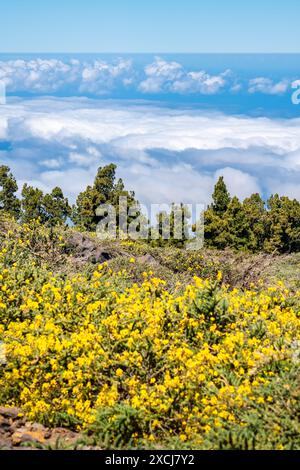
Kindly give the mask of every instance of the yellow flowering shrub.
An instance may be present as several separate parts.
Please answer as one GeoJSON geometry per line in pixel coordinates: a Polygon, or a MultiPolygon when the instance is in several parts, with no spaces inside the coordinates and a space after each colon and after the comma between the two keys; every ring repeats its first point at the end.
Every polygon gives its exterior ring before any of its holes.
{"type": "Polygon", "coordinates": [[[290,291],[281,283],[271,288],[250,290],[230,289],[222,284],[221,273],[213,280],[195,278],[181,295],[167,291],[164,281],[146,273],[141,284],[126,285],[126,272],[113,273],[106,264],[97,267],[92,274],[60,275],[32,266],[23,270],[7,256],[7,247],[0,252],[0,340],[5,346],[6,361],[0,365],[0,405],[20,405],[30,420],[37,420],[50,426],[62,425],[77,429],[86,429],[107,446],[135,446],[150,447],[165,443],[176,448],[283,448],[300,447],[300,431],[294,413],[299,413],[300,309],[300,293],[290,291]]]}

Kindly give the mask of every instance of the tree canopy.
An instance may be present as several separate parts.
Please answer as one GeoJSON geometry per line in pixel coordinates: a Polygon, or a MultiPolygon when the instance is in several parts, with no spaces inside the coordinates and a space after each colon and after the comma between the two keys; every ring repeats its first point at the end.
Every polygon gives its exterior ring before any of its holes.
{"type": "Polygon", "coordinates": [[[204,214],[205,222],[205,242],[207,247],[223,249],[227,248],[242,249],[256,252],[261,251],[276,253],[285,253],[300,250],[300,203],[296,199],[292,200],[285,196],[273,195],[269,198],[266,205],[259,194],[254,194],[240,202],[237,197],[230,198],[223,178],[221,177],[215,187],[212,204],[208,207],[204,214]]]}
{"type": "MultiPolygon", "coordinates": [[[[191,215],[183,204],[172,205],[169,212],[160,212],[157,216],[157,225],[154,231],[149,226],[149,222],[142,216],[139,204],[133,192],[126,189],[122,179],[116,179],[116,165],[110,164],[98,169],[94,182],[78,195],[75,205],[71,208],[61,188],[56,187],[48,194],[25,183],[21,192],[21,199],[17,197],[18,187],[16,180],[7,166],[0,166],[0,212],[5,212],[23,224],[38,219],[43,223],[51,226],[68,224],[71,220],[75,226],[84,231],[95,231],[99,222],[105,218],[105,214],[99,215],[97,209],[104,205],[109,205],[115,210],[118,233],[126,232],[129,225],[139,220],[142,225],[139,229],[147,234],[156,233],[156,238],[150,242],[156,246],[174,245],[182,248],[190,238],[191,229],[189,222],[191,215]],[[120,205],[120,198],[126,202],[125,218],[120,205]]],[[[205,245],[209,248],[246,250],[254,252],[287,253],[300,250],[300,202],[277,194],[271,196],[265,203],[259,194],[253,194],[242,202],[235,196],[230,195],[223,177],[220,177],[215,186],[212,196],[212,202],[204,212],[204,229],[205,245]]]]}

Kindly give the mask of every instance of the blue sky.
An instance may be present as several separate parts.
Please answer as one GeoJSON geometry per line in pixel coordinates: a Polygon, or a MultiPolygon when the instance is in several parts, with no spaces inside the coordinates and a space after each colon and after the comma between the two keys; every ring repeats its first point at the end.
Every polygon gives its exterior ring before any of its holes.
{"type": "Polygon", "coordinates": [[[1,4],[0,52],[186,52],[300,52],[300,33],[299,22],[300,4],[298,0],[144,0],[5,0],[1,4]]]}
{"type": "Polygon", "coordinates": [[[139,100],[162,103],[173,108],[188,106],[198,109],[223,111],[228,114],[245,114],[259,116],[284,117],[294,117],[299,115],[299,108],[292,104],[293,85],[300,79],[300,54],[122,54],[37,54],[0,54],[0,81],[5,82],[8,97],[16,96],[23,97],[36,97],[46,95],[58,97],[88,97],[92,99],[139,100]]]}
{"type": "Polygon", "coordinates": [[[92,182],[98,167],[113,162],[118,165],[118,174],[143,203],[164,203],[169,202],[208,203],[216,180],[223,175],[231,193],[243,199],[254,192],[259,192],[266,198],[274,193],[300,198],[300,55],[299,0],[254,0],[250,1],[232,0],[106,0],[6,0],[1,4],[0,53],[0,85],[7,90],[7,104],[0,104],[0,163],[10,166],[17,179],[20,190],[25,182],[48,192],[58,184],[73,203],[80,191],[92,182]],[[297,93],[298,105],[292,103],[292,93],[297,93]]]}
{"type": "Polygon", "coordinates": [[[300,105],[292,104],[292,93],[296,90],[300,99],[300,55],[244,55],[114,54],[20,54],[0,54],[0,81],[5,83],[8,95],[6,105],[0,105],[0,163],[9,165],[16,177],[20,188],[26,182],[47,192],[58,184],[73,203],[79,192],[92,183],[98,167],[113,162],[118,165],[118,175],[124,179],[128,188],[135,190],[140,201],[146,203],[208,203],[217,178],[223,175],[231,193],[242,199],[257,191],[266,198],[274,193],[300,198],[300,105]]]}

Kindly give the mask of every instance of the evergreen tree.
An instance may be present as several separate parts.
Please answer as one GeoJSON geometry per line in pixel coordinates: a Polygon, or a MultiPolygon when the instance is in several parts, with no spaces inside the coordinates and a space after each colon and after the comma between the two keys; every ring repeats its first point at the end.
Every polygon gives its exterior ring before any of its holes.
{"type": "MultiPolygon", "coordinates": [[[[94,182],[94,191],[97,192],[99,199],[99,203],[105,203],[111,200],[113,192],[115,191],[116,165],[114,164],[110,164],[102,168],[99,168],[94,182]]],[[[119,180],[118,184],[123,186],[122,180],[119,180]]]]}
{"type": "Polygon", "coordinates": [[[259,251],[263,249],[265,241],[267,237],[268,228],[267,219],[267,214],[264,201],[262,199],[259,194],[256,193],[245,199],[243,203],[243,208],[246,215],[247,221],[249,228],[249,239],[248,246],[250,250],[255,251],[259,251]]]}
{"type": "Polygon", "coordinates": [[[73,209],[73,220],[76,226],[88,231],[95,231],[98,224],[105,216],[100,217],[95,213],[99,207],[104,204],[111,205],[116,209],[117,219],[117,226],[119,230],[127,231],[127,227],[130,222],[130,217],[125,221],[126,227],[120,227],[119,211],[120,213],[119,200],[120,197],[126,198],[127,204],[127,215],[129,212],[130,207],[138,204],[135,200],[135,196],[133,192],[126,191],[122,180],[120,178],[116,183],[116,165],[112,164],[103,167],[99,167],[93,186],[89,186],[77,197],[76,205],[73,209]]]}
{"type": "MultiPolygon", "coordinates": [[[[222,249],[228,248],[284,253],[300,250],[300,202],[276,194],[270,197],[266,206],[259,194],[253,194],[241,203],[237,197],[230,197],[223,177],[219,177],[212,196],[213,201],[204,214],[205,243],[207,247],[222,249]]],[[[98,169],[93,185],[78,195],[77,202],[72,215],[75,224],[84,230],[96,230],[98,224],[106,215],[97,215],[97,209],[105,204],[115,208],[117,218],[116,222],[119,233],[126,232],[130,223],[133,233],[139,231],[147,234],[149,230],[149,222],[142,216],[140,206],[135,198],[135,194],[126,190],[122,179],[116,180],[116,166],[112,164],[98,169]],[[124,206],[120,207],[120,197],[124,206]]],[[[41,190],[25,184],[22,190],[22,201],[18,200],[16,193],[18,189],[16,181],[7,166],[0,166],[0,209],[25,223],[37,219],[52,226],[66,223],[71,211],[68,201],[59,187],[54,188],[50,194],[44,195],[41,190]]],[[[157,232],[158,240],[154,241],[155,246],[174,246],[183,247],[190,238],[189,229],[189,220],[191,216],[183,204],[177,205],[173,204],[170,212],[161,212],[158,216],[157,232]]]]}
{"type": "Polygon", "coordinates": [[[189,230],[189,222],[191,215],[187,207],[183,204],[177,205],[173,203],[170,212],[163,211],[157,214],[157,227],[158,239],[153,242],[152,245],[157,246],[175,246],[179,248],[184,247],[186,242],[190,239],[189,230]]]}
{"type": "Polygon", "coordinates": [[[45,217],[49,225],[53,226],[58,225],[62,225],[66,223],[67,219],[71,214],[71,209],[68,202],[68,199],[64,197],[62,190],[58,187],[55,187],[50,194],[47,194],[44,196],[43,203],[45,213],[45,217]]]}
{"type": "Polygon", "coordinates": [[[216,185],[215,186],[214,191],[212,197],[213,201],[212,208],[215,213],[221,216],[221,215],[225,213],[227,209],[231,199],[230,200],[230,195],[227,189],[226,185],[224,181],[224,177],[220,177],[216,185]]]}
{"type": "Polygon", "coordinates": [[[40,189],[24,184],[22,191],[22,202],[21,200],[22,208],[22,214],[21,218],[23,223],[27,223],[33,220],[39,219],[43,224],[47,221],[44,206],[44,197],[43,193],[40,189]]]}
{"type": "Polygon", "coordinates": [[[227,227],[225,218],[220,216],[216,213],[211,205],[204,213],[204,229],[205,245],[209,248],[213,248],[222,249],[226,248],[228,242],[227,237],[227,227]]]}
{"type": "Polygon", "coordinates": [[[268,200],[268,237],[264,245],[265,251],[272,252],[282,253],[300,250],[300,203],[296,200],[291,200],[286,196],[280,197],[277,193],[268,200]]]}
{"type": "Polygon", "coordinates": [[[242,205],[237,197],[233,197],[228,206],[226,211],[221,215],[215,212],[212,206],[207,209],[204,214],[204,223],[205,243],[207,247],[220,249],[221,250],[226,248],[243,249],[248,248],[250,231],[248,221],[242,205]]]}
{"type": "Polygon", "coordinates": [[[226,230],[224,236],[226,242],[226,246],[236,249],[245,249],[249,248],[250,232],[250,228],[248,223],[246,214],[244,210],[243,206],[237,197],[233,197],[229,204],[226,212],[224,215],[226,223],[226,230]]]}
{"type": "Polygon", "coordinates": [[[211,248],[224,249],[228,244],[228,230],[227,221],[225,215],[231,200],[230,196],[223,177],[220,177],[216,185],[212,196],[213,202],[207,209],[204,214],[204,223],[205,245],[211,248]]]}
{"type": "Polygon", "coordinates": [[[95,231],[100,218],[96,214],[97,208],[102,204],[108,204],[112,194],[114,187],[116,166],[112,164],[107,166],[99,168],[96,175],[93,186],[88,186],[85,191],[81,192],[77,198],[76,205],[73,210],[73,220],[76,226],[78,226],[87,231],[95,231]]]}
{"type": "Polygon", "coordinates": [[[17,183],[11,172],[9,167],[2,165],[0,168],[0,211],[5,212],[10,215],[19,220],[20,214],[21,204],[19,200],[16,195],[18,188],[17,183]]]}
{"type": "Polygon", "coordinates": [[[117,215],[117,229],[122,232],[126,234],[128,226],[131,222],[141,215],[139,202],[135,198],[135,193],[132,191],[128,191],[126,190],[122,179],[119,179],[115,186],[111,194],[110,199],[110,203],[115,207],[117,215]],[[121,216],[122,205],[120,207],[120,198],[126,202],[127,209],[126,210],[126,216],[122,221],[121,216]]]}

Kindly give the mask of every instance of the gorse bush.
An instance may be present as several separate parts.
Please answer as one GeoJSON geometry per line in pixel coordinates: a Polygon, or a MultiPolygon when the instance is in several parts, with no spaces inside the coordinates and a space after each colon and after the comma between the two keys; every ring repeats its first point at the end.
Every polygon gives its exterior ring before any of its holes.
{"type": "Polygon", "coordinates": [[[49,271],[49,260],[42,255],[39,243],[42,238],[50,247],[54,236],[58,258],[65,247],[62,235],[45,227],[20,226],[17,236],[1,233],[0,272],[0,340],[4,344],[6,360],[0,365],[0,403],[7,406],[12,405],[20,406],[30,420],[36,420],[49,426],[64,426],[85,431],[103,448],[146,448],[166,446],[172,448],[227,449],[267,448],[276,449],[300,448],[299,407],[300,316],[300,292],[290,290],[281,282],[270,288],[231,289],[224,285],[220,273],[210,279],[196,278],[180,292],[169,292],[164,281],[145,271],[139,284],[133,283],[125,270],[114,271],[105,263],[85,273],[56,273],[49,271]]]}

